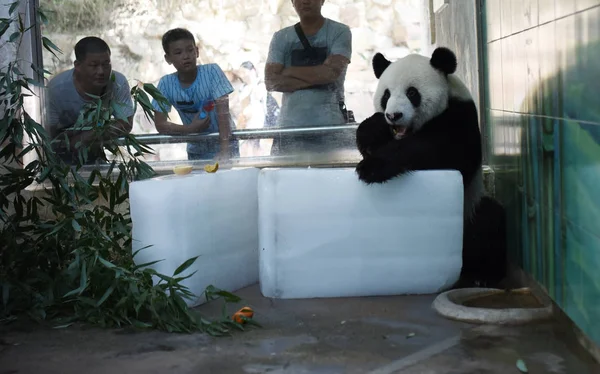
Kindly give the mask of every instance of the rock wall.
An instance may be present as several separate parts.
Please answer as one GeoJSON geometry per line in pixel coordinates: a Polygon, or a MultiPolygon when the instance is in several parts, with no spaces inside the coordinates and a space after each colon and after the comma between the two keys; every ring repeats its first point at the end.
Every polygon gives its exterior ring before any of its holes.
{"type": "MultiPolygon", "coordinates": [[[[55,73],[71,67],[74,59],[73,46],[83,36],[96,35],[108,41],[113,53],[113,68],[125,74],[132,83],[139,80],[156,84],[161,76],[174,71],[164,60],[161,42],[162,34],[170,28],[185,27],[197,37],[201,63],[217,62],[233,82],[236,78],[236,71],[244,61],[253,62],[261,80],[271,37],[280,28],[295,24],[298,20],[290,0],[257,0],[242,2],[235,0],[206,0],[200,1],[178,0],[171,1],[163,0],[146,1],[136,0],[123,0],[123,4],[116,8],[104,28],[93,30],[69,30],[57,32],[47,28],[43,33],[56,43],[64,52],[59,61],[49,53],[44,54],[45,68],[55,73]]],[[[371,67],[371,58],[377,52],[383,52],[388,58],[396,59],[412,51],[419,51],[422,45],[422,33],[427,27],[421,27],[422,0],[326,0],[322,10],[325,16],[344,23],[351,27],[353,38],[353,57],[347,73],[346,87],[347,107],[355,112],[356,121],[361,120],[372,114],[372,96],[376,83],[371,67]]],[[[134,131],[138,133],[155,133],[154,127],[139,112],[134,131]]],[[[232,94],[231,107],[233,118],[242,111],[240,100],[232,94]]],[[[52,0],[41,0],[42,6],[52,0]]]]}

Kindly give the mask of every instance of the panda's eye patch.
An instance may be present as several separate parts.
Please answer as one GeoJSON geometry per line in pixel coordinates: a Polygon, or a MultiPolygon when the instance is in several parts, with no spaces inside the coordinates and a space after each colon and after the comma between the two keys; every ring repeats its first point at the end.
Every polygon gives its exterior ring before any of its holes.
{"type": "Polygon", "coordinates": [[[388,88],[384,92],[383,96],[382,96],[380,101],[381,107],[385,110],[387,106],[387,104],[390,98],[391,94],[388,88]]]}
{"type": "Polygon", "coordinates": [[[406,95],[414,107],[419,107],[421,103],[421,95],[417,88],[410,86],[406,91],[406,95]]]}

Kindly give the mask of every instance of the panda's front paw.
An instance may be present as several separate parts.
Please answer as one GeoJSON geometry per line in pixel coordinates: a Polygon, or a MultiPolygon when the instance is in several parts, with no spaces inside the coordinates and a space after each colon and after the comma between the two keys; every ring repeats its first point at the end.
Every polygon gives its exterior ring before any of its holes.
{"type": "Polygon", "coordinates": [[[385,120],[385,117],[383,113],[376,113],[365,120],[358,126],[356,134],[356,141],[359,152],[364,156],[368,156],[384,145],[393,140],[393,136],[388,124],[385,120]]]}
{"type": "Polygon", "coordinates": [[[356,168],[356,172],[358,175],[358,179],[368,184],[379,183],[383,183],[394,177],[394,175],[390,173],[390,169],[388,164],[383,159],[376,157],[370,157],[364,159],[357,164],[356,168]]]}

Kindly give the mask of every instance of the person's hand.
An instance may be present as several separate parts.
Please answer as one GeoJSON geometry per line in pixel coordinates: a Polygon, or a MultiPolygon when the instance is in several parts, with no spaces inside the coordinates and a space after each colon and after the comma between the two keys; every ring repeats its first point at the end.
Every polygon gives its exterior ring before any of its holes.
{"type": "Polygon", "coordinates": [[[200,118],[200,113],[202,112],[197,112],[189,126],[190,126],[190,130],[194,133],[199,133],[204,131],[208,129],[210,125],[210,116],[208,115],[203,119],[200,118]]]}

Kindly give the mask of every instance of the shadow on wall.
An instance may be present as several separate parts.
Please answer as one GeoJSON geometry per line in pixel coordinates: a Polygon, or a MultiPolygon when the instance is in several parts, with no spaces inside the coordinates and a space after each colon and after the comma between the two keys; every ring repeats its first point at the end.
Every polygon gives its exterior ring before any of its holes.
{"type": "MultiPolygon", "coordinates": [[[[516,201],[517,215],[523,218],[517,228],[523,250],[520,259],[524,269],[544,285],[557,303],[596,343],[600,343],[600,329],[596,327],[600,317],[600,227],[600,107],[600,97],[597,84],[600,80],[600,43],[579,46],[568,59],[574,62],[543,82],[524,99],[522,111],[539,115],[521,115],[521,152],[518,181],[518,186],[522,188],[521,201],[516,201]]],[[[559,61],[566,61],[565,56],[559,56],[559,61]]]]}

